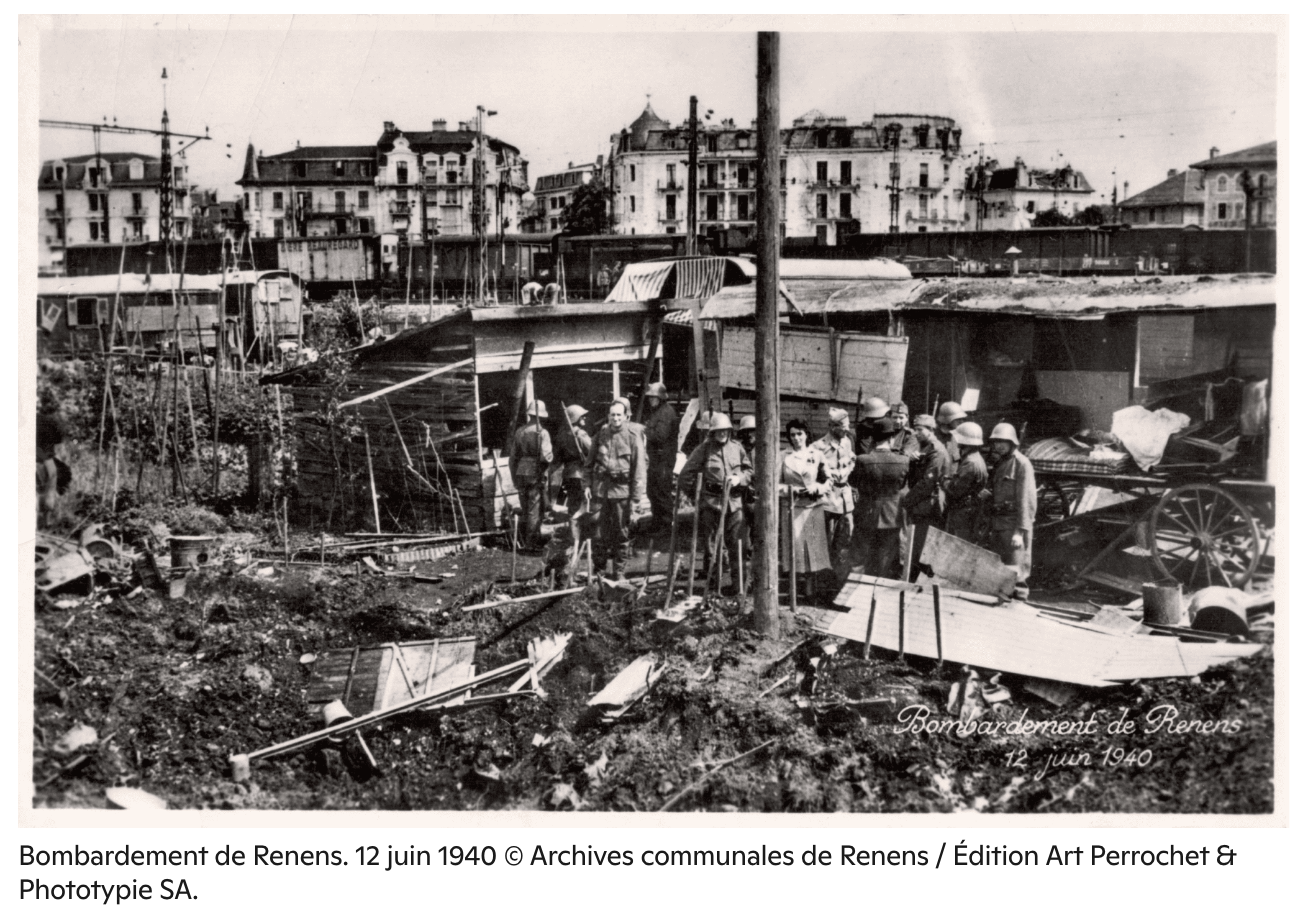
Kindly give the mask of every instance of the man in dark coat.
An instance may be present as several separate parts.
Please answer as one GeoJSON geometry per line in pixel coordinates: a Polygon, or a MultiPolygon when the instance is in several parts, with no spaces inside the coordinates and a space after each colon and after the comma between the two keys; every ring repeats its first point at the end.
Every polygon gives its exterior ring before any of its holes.
{"type": "MultiPolygon", "coordinates": [[[[907,492],[901,500],[913,530],[911,564],[913,568],[919,560],[930,526],[943,527],[945,519],[945,495],[943,487],[953,473],[954,466],[945,446],[939,441],[936,432],[936,419],[925,413],[914,420],[914,433],[921,451],[919,457],[910,464],[907,492]]],[[[905,572],[905,578],[910,577],[910,572],[905,572]]]]}
{"type": "Polygon", "coordinates": [[[724,547],[731,557],[731,592],[735,592],[742,580],[743,552],[740,545],[744,529],[742,490],[751,484],[753,471],[748,454],[738,442],[731,439],[732,425],[727,414],[717,412],[709,419],[709,436],[695,448],[681,470],[682,482],[693,484],[698,473],[704,474],[699,513],[700,532],[705,544],[705,571],[709,570],[720,526],[723,530],[724,547]],[[725,509],[723,503],[724,490],[728,498],[725,509]]]}
{"type": "Polygon", "coordinates": [[[849,558],[853,566],[862,565],[866,574],[880,577],[897,578],[899,574],[899,531],[905,522],[905,515],[901,508],[901,499],[910,467],[907,457],[892,450],[892,442],[897,430],[897,423],[892,417],[884,416],[874,421],[871,428],[871,448],[856,457],[855,466],[848,483],[859,492],[855,515],[854,536],[849,558]]]}
{"type": "Polygon", "coordinates": [[[587,471],[593,503],[600,517],[598,539],[593,542],[593,562],[597,571],[603,574],[608,562],[612,561],[614,579],[623,579],[630,548],[630,529],[633,510],[644,511],[648,506],[646,495],[646,460],[643,436],[628,423],[626,402],[616,399],[610,406],[607,422],[594,437],[587,463],[587,471]]]}
{"type": "Polygon", "coordinates": [[[524,523],[522,541],[526,545],[536,545],[540,533],[544,501],[548,492],[549,470],[553,457],[550,435],[540,421],[549,417],[544,401],[537,400],[528,405],[528,423],[515,433],[509,464],[512,479],[518,491],[524,523]]]}
{"type": "Polygon", "coordinates": [[[980,544],[985,527],[984,504],[988,479],[987,468],[980,450],[984,442],[982,430],[976,422],[963,422],[952,431],[952,438],[961,453],[956,471],[945,487],[947,510],[947,532],[968,542],[980,544]]]}
{"type": "Polygon", "coordinates": [[[672,507],[674,498],[674,468],[676,463],[679,425],[677,414],[667,400],[667,390],[661,382],[650,383],[646,391],[646,403],[649,410],[644,421],[647,459],[647,485],[655,530],[670,529],[676,509],[672,507]]]}

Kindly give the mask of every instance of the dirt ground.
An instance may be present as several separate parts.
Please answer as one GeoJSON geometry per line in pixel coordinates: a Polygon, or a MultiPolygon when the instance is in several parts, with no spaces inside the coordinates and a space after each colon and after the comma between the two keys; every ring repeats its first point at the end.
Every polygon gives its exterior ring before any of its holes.
{"type": "MultiPolygon", "coordinates": [[[[32,799],[37,808],[105,808],[107,787],[146,789],[175,809],[300,809],[653,811],[685,791],[673,810],[724,812],[1141,812],[1251,814],[1274,810],[1273,647],[1194,679],[1151,681],[1083,693],[1059,709],[1005,677],[1007,698],[987,705],[996,716],[1110,721],[1141,716],[1162,705],[1177,707],[1178,718],[1239,726],[1235,731],[1142,734],[1117,742],[1106,738],[919,735],[899,731],[898,711],[914,703],[942,716],[963,669],[923,659],[863,659],[861,644],[843,642],[829,654],[809,627],[811,607],[789,621],[783,640],[767,640],[750,631],[745,599],[719,598],[678,625],[654,620],[664,590],[653,582],[644,597],[607,603],[591,592],[469,613],[461,608],[491,598],[543,590],[540,556],[521,556],[513,586],[510,553],[487,548],[415,565],[416,573],[446,577],[438,584],[388,577],[357,566],[296,566],[267,562],[242,574],[231,565],[192,576],[181,599],[161,591],[37,594],[32,799]],[[541,682],[548,696],[393,718],[365,732],[381,774],[363,778],[337,752],[318,750],[255,762],[249,782],[232,782],[226,758],[316,730],[303,696],[311,675],[301,656],[358,644],[462,636],[478,637],[477,673],[525,657],[529,638],[572,633],[566,656],[541,682]],[[605,724],[591,714],[585,702],[630,662],[647,652],[667,666],[663,678],[617,722],[605,724]],[[71,749],[66,736],[79,725],[94,728],[98,740],[71,749]],[[723,761],[759,749],[711,774],[723,761]]],[[[644,564],[639,553],[628,568],[633,580],[644,564]]],[[[663,569],[663,541],[651,569],[663,569]]]]}

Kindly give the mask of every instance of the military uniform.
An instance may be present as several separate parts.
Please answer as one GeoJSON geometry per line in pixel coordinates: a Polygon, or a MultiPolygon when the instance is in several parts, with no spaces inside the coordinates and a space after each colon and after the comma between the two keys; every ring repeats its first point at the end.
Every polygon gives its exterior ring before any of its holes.
{"type": "Polygon", "coordinates": [[[593,546],[593,560],[597,569],[603,572],[607,561],[612,560],[616,579],[623,576],[630,548],[630,525],[633,506],[643,503],[646,497],[646,459],[643,438],[626,424],[616,431],[607,424],[594,436],[586,467],[594,505],[599,515],[599,536],[593,546]]]}
{"type": "Polygon", "coordinates": [[[648,494],[655,524],[661,528],[670,526],[676,511],[673,507],[674,493],[674,468],[676,461],[679,424],[677,414],[664,399],[648,416],[644,424],[648,467],[647,476],[648,494]]]}
{"type": "Polygon", "coordinates": [[[953,535],[972,543],[979,543],[984,527],[984,509],[981,494],[985,489],[988,481],[988,472],[983,456],[977,451],[972,451],[960,460],[955,472],[945,488],[946,512],[946,530],[953,535]]]}
{"type": "Polygon", "coordinates": [[[829,432],[811,445],[823,455],[828,478],[832,486],[824,500],[824,510],[827,522],[831,558],[837,577],[841,580],[847,577],[849,567],[846,559],[853,533],[853,514],[855,503],[853,492],[847,481],[854,468],[856,457],[851,436],[838,437],[829,432]]]}
{"type": "Polygon", "coordinates": [[[911,565],[915,564],[923,550],[925,539],[931,526],[943,527],[945,523],[946,496],[943,488],[953,473],[954,467],[949,454],[942,444],[935,444],[924,449],[921,455],[911,465],[909,473],[909,488],[902,500],[902,505],[914,529],[911,565]]]}
{"type": "Polygon", "coordinates": [[[580,427],[565,425],[557,434],[555,445],[556,457],[562,464],[562,483],[565,494],[565,503],[571,519],[583,508],[587,483],[585,463],[591,453],[592,439],[590,434],[580,427]]]}
{"type": "Polygon", "coordinates": [[[512,479],[519,494],[524,520],[524,543],[533,543],[540,533],[544,499],[548,490],[549,467],[553,459],[552,446],[549,433],[535,418],[531,423],[516,431],[509,464],[512,479]]]}
{"type": "Polygon", "coordinates": [[[1036,479],[1031,461],[1017,449],[1013,451],[995,465],[991,478],[990,542],[992,549],[1000,555],[1004,564],[1015,567],[1019,573],[1019,582],[1027,580],[1031,569],[1033,528],[1037,510],[1036,479]],[[1015,548],[1012,544],[1012,538],[1017,531],[1023,532],[1023,547],[1015,548]]]}
{"type": "MultiPolygon", "coordinates": [[[[692,451],[681,471],[683,482],[694,483],[696,475],[703,472],[704,476],[700,507],[697,511],[701,530],[705,543],[705,565],[707,571],[717,539],[719,527],[724,527],[724,546],[732,551],[744,535],[743,491],[752,481],[753,470],[748,454],[742,446],[733,439],[721,444],[709,437],[692,451]],[[729,491],[724,523],[723,492],[729,479],[738,473],[740,479],[729,491]]],[[[732,584],[738,586],[742,559],[732,558],[732,584]]]]}
{"type": "Polygon", "coordinates": [[[850,554],[850,566],[862,565],[867,575],[891,578],[897,577],[899,560],[899,531],[906,521],[901,506],[901,493],[905,487],[910,465],[908,458],[890,449],[891,439],[856,457],[854,468],[849,478],[849,484],[858,490],[859,498],[855,511],[854,533],[850,554]]]}

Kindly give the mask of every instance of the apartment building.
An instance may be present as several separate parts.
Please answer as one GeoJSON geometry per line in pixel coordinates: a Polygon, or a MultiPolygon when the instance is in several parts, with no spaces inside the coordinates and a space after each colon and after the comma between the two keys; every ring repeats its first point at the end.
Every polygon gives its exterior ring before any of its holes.
{"type": "Polygon", "coordinates": [[[537,177],[534,188],[535,202],[532,225],[536,232],[558,232],[564,228],[563,217],[564,210],[571,200],[574,192],[600,174],[604,167],[603,155],[594,162],[576,165],[570,161],[565,171],[537,177]]]}
{"type": "MultiPolygon", "coordinates": [[[[136,152],[92,154],[43,162],[38,181],[38,270],[47,274],[62,273],[64,247],[72,245],[159,239],[160,158],[136,152]]],[[[188,168],[181,157],[173,160],[173,238],[182,239],[190,235],[188,168]]]]}
{"type": "Polygon", "coordinates": [[[1018,156],[1011,167],[999,168],[995,160],[970,167],[965,178],[966,191],[965,224],[962,229],[1015,230],[1032,227],[1037,215],[1053,209],[1068,217],[1072,217],[1092,204],[1102,203],[1083,174],[1068,164],[1056,169],[1040,169],[1028,167],[1018,156]]]}
{"type": "Polygon", "coordinates": [[[1250,227],[1277,227],[1277,142],[1273,141],[1220,156],[1217,148],[1212,148],[1208,159],[1192,164],[1190,168],[1204,172],[1205,204],[1205,228],[1244,228],[1248,217],[1250,227]]]}

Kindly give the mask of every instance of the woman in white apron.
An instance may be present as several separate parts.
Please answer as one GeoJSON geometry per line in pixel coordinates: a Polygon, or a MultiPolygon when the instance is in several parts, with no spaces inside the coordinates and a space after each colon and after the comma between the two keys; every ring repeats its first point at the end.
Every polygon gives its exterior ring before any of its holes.
{"type": "MultiPolygon", "coordinates": [[[[782,455],[780,479],[782,503],[793,502],[794,563],[796,572],[803,577],[802,595],[807,597],[814,592],[814,586],[829,581],[832,568],[827,538],[823,499],[830,487],[823,454],[811,446],[808,427],[802,420],[794,419],[786,425],[786,434],[790,447],[782,455]],[[819,579],[819,573],[829,573],[819,579]]],[[[787,558],[784,549],[786,538],[783,530],[781,536],[783,547],[782,558],[787,558]]]]}

